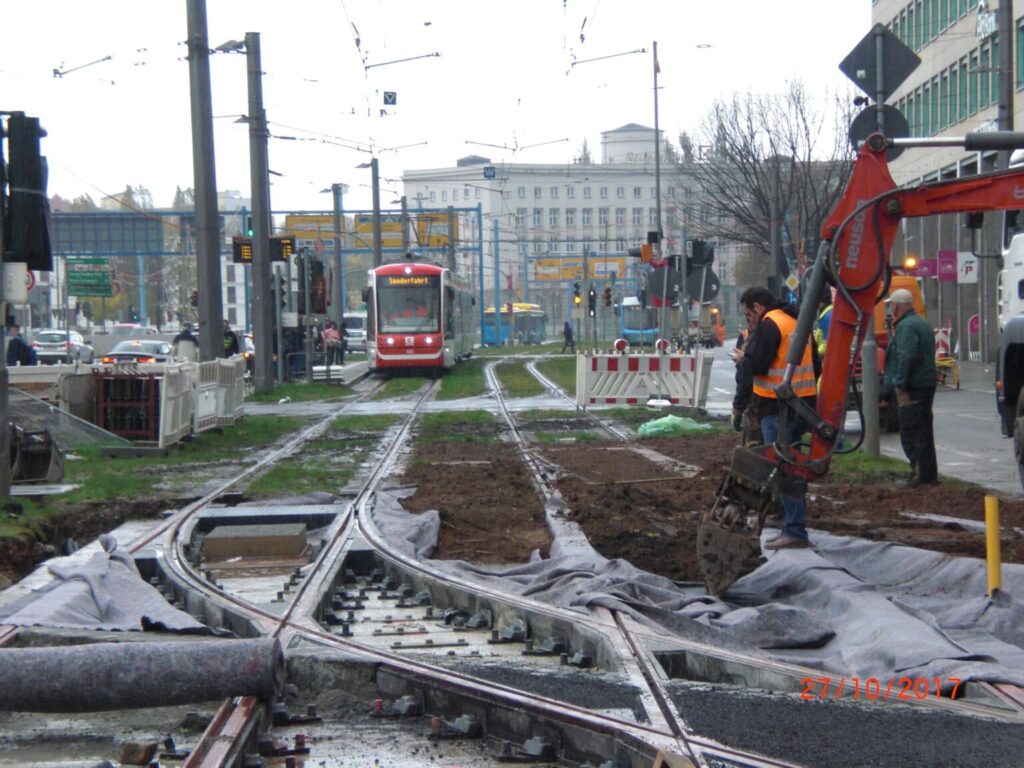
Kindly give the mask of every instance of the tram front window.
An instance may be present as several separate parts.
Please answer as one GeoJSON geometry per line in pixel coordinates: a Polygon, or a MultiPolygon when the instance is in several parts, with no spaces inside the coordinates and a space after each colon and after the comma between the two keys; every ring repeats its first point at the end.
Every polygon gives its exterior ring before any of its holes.
{"type": "Polygon", "coordinates": [[[381,333],[437,333],[440,329],[440,296],[436,288],[431,286],[397,287],[380,286],[377,293],[381,333]]]}

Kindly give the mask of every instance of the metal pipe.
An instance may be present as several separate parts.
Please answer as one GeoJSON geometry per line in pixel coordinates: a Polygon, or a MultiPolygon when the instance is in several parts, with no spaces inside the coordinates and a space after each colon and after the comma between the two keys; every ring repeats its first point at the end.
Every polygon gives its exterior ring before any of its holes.
{"type": "Polygon", "coordinates": [[[277,639],[263,638],[251,640],[232,640],[104,643],[61,647],[0,649],[0,711],[65,712],[86,712],[174,705],[203,702],[245,695],[269,698],[282,691],[285,676],[284,655],[277,639]]]}

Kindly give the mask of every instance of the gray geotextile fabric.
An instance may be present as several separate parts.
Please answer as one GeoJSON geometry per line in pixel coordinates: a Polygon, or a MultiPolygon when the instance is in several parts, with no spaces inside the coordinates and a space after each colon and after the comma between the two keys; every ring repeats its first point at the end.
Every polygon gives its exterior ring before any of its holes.
{"type": "MultiPolygon", "coordinates": [[[[693,641],[740,650],[756,651],[771,658],[841,675],[888,680],[894,677],[954,677],[1024,685],[1024,605],[1012,596],[1024,594],[1024,566],[1003,565],[1003,592],[988,599],[985,561],[812,531],[813,549],[773,552],[761,567],[736,582],[722,601],[696,589],[644,571],[623,560],[608,560],[593,550],[577,527],[562,516],[563,504],[556,498],[549,502],[547,518],[555,538],[548,558],[506,567],[483,567],[460,561],[430,561],[431,567],[472,582],[565,608],[601,606],[627,613],[639,621],[658,626],[693,641]]],[[[435,549],[440,520],[435,511],[413,516],[401,507],[400,498],[413,490],[407,488],[397,494],[378,493],[371,521],[389,543],[411,559],[428,560],[435,549]]]]}
{"type": "Polygon", "coordinates": [[[153,630],[193,634],[210,634],[211,630],[198,622],[188,614],[171,606],[160,592],[143,580],[136,567],[131,555],[118,550],[115,538],[105,534],[99,538],[103,549],[84,562],[71,565],[54,564],[47,567],[55,579],[44,587],[27,594],[8,605],[0,606],[0,623],[29,627],[77,628],[96,630],[153,630]]]}

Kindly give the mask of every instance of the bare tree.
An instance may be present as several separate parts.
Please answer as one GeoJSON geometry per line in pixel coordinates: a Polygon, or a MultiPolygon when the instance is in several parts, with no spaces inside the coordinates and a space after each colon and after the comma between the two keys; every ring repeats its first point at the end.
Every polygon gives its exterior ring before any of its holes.
{"type": "Polygon", "coordinates": [[[790,82],[780,94],[747,94],[717,101],[702,122],[695,142],[689,135],[679,137],[683,150],[680,171],[694,180],[703,209],[689,225],[693,236],[747,243],[764,256],[769,275],[784,275],[792,269],[799,254],[814,255],[819,241],[821,225],[841,195],[852,168],[853,152],[845,134],[850,119],[849,98],[825,95],[822,106],[810,96],[802,83],[790,82]],[[777,224],[777,264],[769,263],[773,224],[777,224]]]}

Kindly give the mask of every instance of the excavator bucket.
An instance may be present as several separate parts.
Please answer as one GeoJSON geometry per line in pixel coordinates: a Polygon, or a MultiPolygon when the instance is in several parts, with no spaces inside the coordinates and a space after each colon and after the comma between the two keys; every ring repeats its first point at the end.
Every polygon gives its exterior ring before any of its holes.
{"type": "Polygon", "coordinates": [[[734,452],[732,463],[719,489],[714,506],[703,517],[697,536],[698,560],[709,594],[720,596],[739,578],[757,568],[764,560],[760,552],[759,538],[768,511],[774,501],[773,489],[780,473],[777,464],[756,452],[739,446],[734,452]]]}
{"type": "Polygon", "coordinates": [[[58,483],[63,477],[63,457],[55,441],[47,429],[35,431],[27,430],[16,424],[10,424],[10,435],[11,482],[16,483],[58,483]]]}

